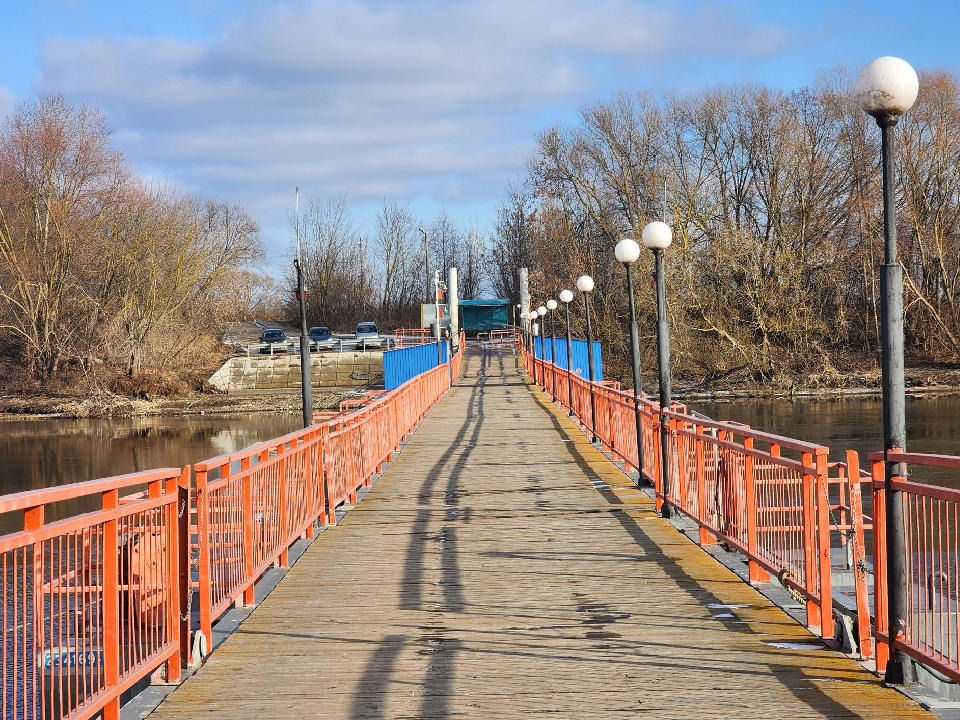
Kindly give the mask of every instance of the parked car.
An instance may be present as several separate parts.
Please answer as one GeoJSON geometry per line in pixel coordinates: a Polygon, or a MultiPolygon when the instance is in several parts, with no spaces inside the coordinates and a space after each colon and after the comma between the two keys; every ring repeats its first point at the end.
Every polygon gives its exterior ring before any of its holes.
{"type": "Polygon", "coordinates": [[[380,335],[376,324],[372,322],[362,322],[357,325],[355,333],[355,337],[358,339],[371,339],[376,340],[380,338],[380,335]]]}
{"type": "Polygon", "coordinates": [[[308,335],[311,350],[317,350],[322,346],[329,346],[333,344],[334,340],[331,332],[328,327],[321,327],[319,326],[310,328],[308,335]]]}
{"type": "MultiPolygon", "coordinates": [[[[260,350],[264,353],[272,353],[279,350],[274,350],[273,345],[287,342],[287,337],[283,330],[278,328],[268,328],[263,330],[260,337],[260,342],[269,346],[260,350]]],[[[287,349],[284,346],[283,350],[287,349]]]]}

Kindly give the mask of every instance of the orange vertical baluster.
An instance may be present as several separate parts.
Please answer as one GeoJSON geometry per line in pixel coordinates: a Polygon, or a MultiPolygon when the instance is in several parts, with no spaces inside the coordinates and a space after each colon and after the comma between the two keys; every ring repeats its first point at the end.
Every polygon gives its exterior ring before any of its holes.
{"type": "Polygon", "coordinates": [[[754,458],[750,452],[755,445],[752,437],[744,437],[743,442],[745,451],[744,458],[746,521],[747,536],[749,581],[753,583],[768,582],[770,578],[768,572],[757,563],[758,551],[757,524],[757,498],[754,465],[754,458]]]}
{"type": "Polygon", "coordinates": [[[834,623],[832,603],[831,564],[830,530],[829,519],[830,505],[827,481],[828,472],[827,465],[827,448],[820,448],[816,455],[816,489],[818,561],[821,626],[821,637],[832,638],[834,634],[834,623]]]}
{"type": "Polygon", "coordinates": [[[802,453],[802,492],[804,547],[804,585],[807,596],[806,605],[807,625],[811,628],[821,626],[820,609],[819,604],[811,598],[817,594],[817,583],[818,579],[816,546],[818,533],[816,491],[817,476],[812,453],[802,453]]]}
{"type": "Polygon", "coordinates": [[[847,472],[850,484],[849,489],[850,522],[852,527],[853,563],[852,571],[854,575],[856,596],[858,641],[861,656],[866,659],[873,657],[873,649],[870,628],[867,579],[867,572],[864,541],[864,522],[863,518],[858,454],[854,451],[847,451],[846,456],[847,472]]]}
{"type": "Polygon", "coordinates": [[[705,462],[704,434],[702,425],[695,426],[696,438],[695,452],[696,456],[696,473],[698,492],[698,520],[701,524],[699,532],[699,541],[702,546],[716,544],[717,540],[703,525],[708,519],[705,462]]]}
{"type": "MultiPolygon", "coordinates": [[[[243,550],[242,554],[244,573],[243,582],[253,581],[254,559],[253,514],[253,491],[251,474],[247,472],[241,481],[242,524],[243,550]]],[[[252,606],[255,602],[253,582],[243,590],[242,602],[243,606],[252,606]]],[[[240,469],[242,473],[250,468],[250,457],[246,456],[241,459],[241,465],[240,469]]],[[[224,467],[229,475],[229,465],[224,467]]],[[[224,468],[221,468],[221,478],[224,474],[224,468]]],[[[264,513],[264,523],[266,523],[265,511],[264,513]]]]}
{"type": "Polygon", "coordinates": [[[199,549],[199,597],[200,631],[204,636],[205,644],[208,649],[212,648],[212,579],[210,533],[210,511],[208,499],[208,470],[204,469],[195,469],[197,508],[197,518],[199,549]]]}
{"type": "MultiPolygon", "coordinates": [[[[285,568],[289,566],[288,546],[290,542],[290,532],[288,528],[288,483],[287,474],[289,462],[295,451],[296,441],[291,442],[291,449],[287,452],[282,445],[276,449],[279,456],[279,517],[275,519],[279,526],[277,531],[280,547],[280,552],[278,562],[279,566],[285,568]]],[[[268,520],[266,514],[266,507],[264,507],[264,528],[266,529],[268,520]]]]}
{"type": "Polygon", "coordinates": [[[884,462],[880,460],[872,463],[873,512],[874,578],[874,608],[875,630],[878,641],[875,648],[877,671],[882,674],[885,670],[890,656],[890,639],[887,623],[887,572],[886,549],[886,499],[884,462]]]}
{"type": "MultiPolygon", "coordinates": [[[[120,680],[120,634],[119,551],[120,547],[118,527],[118,520],[110,519],[103,523],[103,567],[102,571],[103,595],[103,641],[104,685],[108,691],[118,688],[120,680]]],[[[120,698],[118,693],[103,708],[103,720],[119,720],[120,712],[120,698]]],[[[119,490],[110,490],[102,493],[102,509],[113,510],[119,508],[119,490]]]]}
{"type": "Polygon", "coordinates": [[[179,654],[177,672],[177,678],[171,682],[178,682],[180,678],[180,667],[189,659],[190,649],[191,619],[188,609],[193,591],[190,567],[191,530],[190,526],[191,512],[190,483],[191,467],[186,465],[177,480],[175,501],[174,522],[177,527],[177,541],[175,546],[177,578],[175,597],[179,599],[179,610],[174,622],[179,628],[179,654]]]}

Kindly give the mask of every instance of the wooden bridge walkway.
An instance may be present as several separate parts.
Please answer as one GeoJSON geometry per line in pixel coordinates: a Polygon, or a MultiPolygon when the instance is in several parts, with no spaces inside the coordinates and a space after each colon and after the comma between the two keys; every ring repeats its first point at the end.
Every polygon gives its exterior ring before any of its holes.
{"type": "Polygon", "coordinates": [[[369,494],[338,526],[321,534],[276,589],[191,678],[156,710],[153,718],[509,718],[545,714],[565,718],[614,717],[684,718],[895,718],[934,717],[841,655],[827,649],[785,649],[769,643],[816,643],[816,638],[655,514],[653,504],[516,370],[511,348],[499,350],[470,350],[461,381],[437,406],[369,494]]]}

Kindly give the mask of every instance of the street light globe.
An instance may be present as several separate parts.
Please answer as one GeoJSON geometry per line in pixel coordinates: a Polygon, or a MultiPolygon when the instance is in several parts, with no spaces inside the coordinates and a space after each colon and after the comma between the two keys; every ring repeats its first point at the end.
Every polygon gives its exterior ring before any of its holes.
{"type": "Polygon", "coordinates": [[[645,247],[652,250],[665,250],[672,244],[672,232],[670,228],[666,223],[659,221],[655,221],[646,225],[642,232],[642,240],[645,247]]]}
{"type": "Polygon", "coordinates": [[[558,306],[558,305],[557,301],[553,299],[549,299],[546,304],[547,309],[551,311],[555,310],[558,306]]]}
{"type": "Polygon", "coordinates": [[[537,312],[539,316],[543,316],[547,313],[547,308],[542,305],[537,308],[537,312]]]}
{"type": "Polygon", "coordinates": [[[578,290],[584,293],[590,293],[594,288],[595,284],[593,278],[587,275],[582,275],[577,279],[576,284],[578,290]]]}
{"type": "Polygon", "coordinates": [[[538,315],[536,311],[530,311],[528,314],[528,319],[533,320],[537,319],[538,315]]]}
{"type": "Polygon", "coordinates": [[[564,290],[560,291],[559,297],[562,302],[566,303],[570,303],[574,298],[573,293],[569,290],[564,290]]]}
{"type": "Polygon", "coordinates": [[[622,238],[615,247],[615,255],[618,261],[622,263],[632,263],[638,261],[640,254],[640,246],[631,238],[622,238]]]}
{"type": "Polygon", "coordinates": [[[518,309],[522,308],[521,307],[521,304],[517,303],[515,307],[518,309]]]}
{"type": "Polygon", "coordinates": [[[857,81],[855,93],[860,106],[866,113],[875,117],[895,117],[906,113],[915,103],[919,88],[919,82],[916,72],[909,63],[897,57],[885,56],[876,59],[866,65],[861,71],[857,81]]]}

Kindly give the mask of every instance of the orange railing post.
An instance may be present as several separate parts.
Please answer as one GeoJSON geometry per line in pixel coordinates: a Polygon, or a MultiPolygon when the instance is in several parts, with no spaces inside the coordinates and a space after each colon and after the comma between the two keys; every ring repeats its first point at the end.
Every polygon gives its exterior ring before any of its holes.
{"type": "MultiPolygon", "coordinates": [[[[177,482],[177,496],[175,520],[178,530],[177,554],[179,611],[176,621],[179,627],[180,664],[185,664],[190,655],[191,625],[190,609],[193,591],[190,568],[191,558],[191,525],[190,466],[185,466],[177,482]]],[[[179,666],[177,672],[178,680],[180,672],[179,666]]]]}
{"type": "Polygon", "coordinates": [[[697,519],[700,525],[699,532],[699,540],[701,546],[716,544],[717,540],[705,527],[708,518],[706,480],[705,455],[703,432],[703,426],[699,424],[695,426],[696,436],[696,468],[698,492],[698,515],[697,519]]]}
{"type": "Polygon", "coordinates": [[[743,442],[745,454],[744,459],[746,522],[748,550],[748,569],[749,581],[753,583],[768,582],[770,578],[769,574],[755,559],[758,553],[757,522],[758,511],[757,506],[756,480],[754,470],[754,458],[750,453],[754,446],[753,438],[745,437],[743,442]]]}
{"type": "Polygon", "coordinates": [[[848,516],[850,520],[852,541],[848,537],[848,543],[853,542],[853,560],[851,569],[854,575],[855,583],[857,618],[857,639],[861,656],[866,659],[873,657],[873,645],[871,635],[871,629],[867,579],[867,571],[864,541],[864,521],[861,496],[859,459],[856,451],[846,451],[847,474],[849,482],[849,494],[850,511],[848,516]]]}
{"type": "MultiPolygon", "coordinates": [[[[120,677],[120,595],[119,588],[120,582],[118,550],[121,546],[117,519],[107,519],[103,525],[103,644],[104,680],[107,688],[119,687],[120,677]]],[[[120,712],[120,698],[118,694],[103,707],[103,720],[119,720],[120,712]]],[[[107,510],[119,509],[119,493],[117,489],[112,489],[102,493],[102,509],[107,510]]]]}
{"type": "Polygon", "coordinates": [[[205,468],[201,470],[195,469],[197,512],[197,518],[199,553],[198,565],[199,569],[199,628],[208,650],[212,648],[212,589],[210,531],[211,518],[207,494],[208,472],[205,468]]]}
{"type": "Polygon", "coordinates": [[[874,579],[874,611],[875,633],[877,639],[876,650],[876,663],[878,673],[884,673],[891,654],[890,647],[891,639],[887,622],[888,617],[887,600],[886,511],[885,469],[883,459],[873,460],[871,470],[873,498],[873,519],[874,531],[873,535],[874,579]]]}
{"type": "Polygon", "coordinates": [[[816,486],[818,490],[816,503],[817,511],[817,535],[820,609],[821,621],[821,637],[832,638],[834,634],[834,623],[831,578],[831,555],[829,514],[830,510],[829,492],[827,482],[827,456],[826,447],[816,452],[816,486]]]}
{"type": "Polygon", "coordinates": [[[817,594],[817,585],[818,575],[816,571],[817,552],[816,547],[817,540],[816,489],[816,475],[811,471],[813,463],[813,453],[802,453],[802,498],[804,545],[803,553],[804,559],[804,585],[807,597],[806,602],[807,627],[817,627],[821,626],[820,605],[814,598],[817,594]]]}
{"type": "MultiPolygon", "coordinates": [[[[297,440],[293,438],[289,452],[285,449],[285,445],[281,444],[276,451],[280,457],[279,464],[279,503],[277,523],[279,527],[279,533],[281,546],[278,561],[279,566],[285,568],[289,566],[288,548],[290,535],[290,529],[288,525],[288,493],[289,493],[287,472],[289,462],[295,451],[297,440]]],[[[263,515],[264,529],[264,536],[267,525],[266,503],[264,503],[263,515]]]]}

